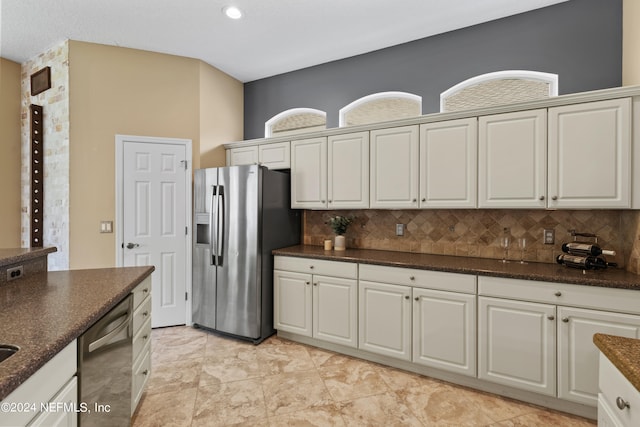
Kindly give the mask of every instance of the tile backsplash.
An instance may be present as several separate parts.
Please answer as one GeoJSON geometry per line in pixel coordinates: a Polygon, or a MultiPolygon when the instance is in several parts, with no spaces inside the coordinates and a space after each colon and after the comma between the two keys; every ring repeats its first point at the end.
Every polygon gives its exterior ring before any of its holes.
{"type": "Polygon", "coordinates": [[[322,245],[325,239],[333,238],[333,233],[326,223],[331,216],[340,215],[354,217],[345,235],[348,247],[354,248],[388,250],[501,259],[504,253],[498,241],[505,227],[509,229],[512,239],[508,254],[508,259],[519,260],[521,255],[517,245],[517,237],[527,237],[527,247],[524,254],[525,261],[554,263],[557,255],[561,253],[561,244],[572,240],[570,230],[597,234],[600,247],[617,250],[617,256],[607,258],[634,273],[639,274],[640,244],[640,211],[600,210],[463,210],[445,209],[441,210],[361,210],[339,211],[304,211],[304,245],[322,245]],[[543,229],[555,230],[555,244],[546,246],[543,242],[543,229]],[[405,224],[404,236],[395,236],[396,224],[405,224]]]}

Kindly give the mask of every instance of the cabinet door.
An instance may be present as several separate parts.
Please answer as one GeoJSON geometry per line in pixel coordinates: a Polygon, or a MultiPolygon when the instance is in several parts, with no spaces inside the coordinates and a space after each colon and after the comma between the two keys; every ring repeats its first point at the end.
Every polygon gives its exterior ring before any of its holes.
{"type": "Polygon", "coordinates": [[[418,208],[418,186],[419,150],[418,125],[371,131],[370,195],[371,199],[370,208],[388,208],[393,209],[418,208]]]}
{"type": "Polygon", "coordinates": [[[391,285],[364,281],[359,281],[359,348],[367,351],[405,360],[411,360],[411,288],[406,286],[391,285]]]}
{"type": "Polygon", "coordinates": [[[560,208],[575,208],[612,207],[625,208],[630,207],[631,121],[631,98],[625,98],[558,107],[549,109],[549,155],[548,159],[549,177],[549,207],[560,208]]]}
{"type": "Polygon", "coordinates": [[[476,377],[476,295],[413,288],[413,362],[424,365],[476,377]]]}
{"type": "Polygon", "coordinates": [[[259,163],[271,169],[286,169],[290,168],[290,142],[284,141],[286,142],[265,144],[258,146],[258,155],[259,163]]]}
{"type": "Polygon", "coordinates": [[[632,338],[640,338],[640,316],[574,308],[558,307],[558,318],[562,321],[558,322],[558,397],[576,402],[593,406],[597,406],[599,349],[593,344],[593,334],[601,333],[632,338]]]}
{"type": "Polygon", "coordinates": [[[543,109],[479,117],[478,178],[478,206],[482,208],[537,208],[546,206],[546,178],[547,112],[543,109]]]}
{"type": "Polygon", "coordinates": [[[351,134],[331,136],[328,139],[328,208],[333,209],[369,208],[369,132],[360,132],[351,134]]]}
{"type": "Polygon", "coordinates": [[[420,160],[419,173],[420,177],[419,186],[420,199],[419,206],[425,208],[476,208],[477,180],[477,118],[471,118],[420,125],[420,160]]]}
{"type": "Polygon", "coordinates": [[[274,327],[279,330],[286,331],[310,337],[312,336],[312,292],[311,288],[312,276],[309,274],[280,271],[276,270],[274,273],[274,327]]]}
{"type": "Polygon", "coordinates": [[[231,166],[240,165],[257,164],[259,159],[258,154],[258,146],[249,146],[251,147],[234,148],[229,150],[229,160],[228,165],[231,166]]]}
{"type": "Polygon", "coordinates": [[[479,297],[479,327],[478,331],[479,351],[479,378],[498,383],[551,396],[556,396],[556,343],[555,306],[551,305],[483,297],[479,297]]]}
{"type": "Polygon", "coordinates": [[[75,427],[78,423],[78,414],[72,410],[63,410],[63,408],[72,408],[77,407],[78,395],[77,378],[75,375],[60,391],[60,392],[53,397],[49,403],[54,410],[42,412],[31,421],[28,427],[75,427]]]}
{"type": "Polygon", "coordinates": [[[327,141],[326,137],[322,137],[305,140],[291,141],[291,208],[316,209],[322,209],[327,207],[327,141]]]}
{"type": "Polygon", "coordinates": [[[357,280],[314,275],[313,280],[313,337],[327,341],[352,347],[357,347],[357,280]]]}
{"type": "Polygon", "coordinates": [[[597,426],[602,427],[624,427],[624,424],[617,418],[616,413],[614,409],[610,407],[606,400],[601,395],[598,399],[597,420],[597,426]]]}

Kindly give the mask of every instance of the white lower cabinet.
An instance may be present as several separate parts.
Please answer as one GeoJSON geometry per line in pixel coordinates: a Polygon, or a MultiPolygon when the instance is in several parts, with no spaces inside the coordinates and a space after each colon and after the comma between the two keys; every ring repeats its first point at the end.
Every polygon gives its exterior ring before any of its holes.
{"type": "Polygon", "coordinates": [[[357,264],[276,256],[274,262],[274,324],[276,329],[351,347],[357,347],[357,264]],[[303,271],[314,271],[312,275],[303,271]]]}
{"type": "Polygon", "coordinates": [[[478,342],[479,378],[527,390],[550,395],[565,400],[595,407],[598,399],[598,349],[593,343],[593,334],[600,333],[640,339],[640,292],[630,290],[486,277],[479,277],[479,319],[478,342]]]}
{"type": "Polygon", "coordinates": [[[131,414],[133,415],[139,403],[151,373],[151,275],[150,275],[132,291],[134,301],[133,304],[134,310],[133,321],[132,366],[132,384],[131,407],[131,414]]]}
{"type": "Polygon", "coordinates": [[[411,360],[411,287],[405,286],[391,285],[360,280],[359,285],[359,348],[367,351],[405,360],[411,360]]]}
{"type": "Polygon", "coordinates": [[[640,316],[559,306],[558,311],[558,344],[558,397],[564,399],[593,406],[597,405],[598,391],[598,365],[599,351],[593,342],[593,334],[601,333],[632,338],[640,338],[640,316]]]}
{"type": "Polygon", "coordinates": [[[78,419],[78,413],[74,410],[79,407],[76,372],[77,368],[77,341],[74,340],[17,388],[8,396],[2,400],[2,405],[6,404],[8,409],[15,408],[15,412],[11,410],[3,411],[0,417],[0,426],[9,426],[13,427],[30,425],[43,426],[58,426],[73,427],[77,425],[78,419]]]}
{"type": "Polygon", "coordinates": [[[359,269],[359,348],[368,351],[408,361],[422,365],[476,377],[476,276],[403,268],[361,265],[359,269]]]}
{"type": "Polygon", "coordinates": [[[479,312],[478,341],[479,378],[498,383],[551,396],[556,396],[556,327],[555,323],[556,307],[552,305],[485,297],[478,297],[479,312]]]}
{"type": "Polygon", "coordinates": [[[472,295],[452,292],[413,288],[413,354],[412,359],[414,363],[476,377],[476,295],[472,295]]]}

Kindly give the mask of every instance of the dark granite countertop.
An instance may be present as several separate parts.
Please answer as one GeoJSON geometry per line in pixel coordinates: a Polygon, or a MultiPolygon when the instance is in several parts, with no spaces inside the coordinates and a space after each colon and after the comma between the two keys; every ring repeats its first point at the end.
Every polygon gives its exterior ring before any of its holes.
{"type": "Polygon", "coordinates": [[[640,392],[640,340],[636,339],[597,333],[593,338],[593,342],[601,351],[637,390],[640,392]]]}
{"type": "Polygon", "coordinates": [[[611,268],[597,271],[593,270],[584,272],[579,269],[575,269],[556,264],[542,263],[531,263],[521,264],[517,262],[502,263],[495,259],[440,255],[363,249],[348,249],[344,251],[324,251],[322,246],[299,245],[272,251],[274,255],[301,257],[367,264],[412,268],[448,272],[541,281],[565,283],[636,290],[640,290],[640,276],[621,269],[611,268]]]}
{"type": "Polygon", "coordinates": [[[0,343],[18,346],[20,350],[0,364],[0,401],[8,395],[71,342],[78,337],[126,296],[153,271],[155,267],[126,267],[101,269],[60,271],[39,274],[0,286],[0,343]]]}
{"type": "Polygon", "coordinates": [[[30,260],[36,258],[46,256],[50,253],[58,251],[56,247],[44,247],[40,248],[0,248],[0,268],[10,265],[30,260]]]}

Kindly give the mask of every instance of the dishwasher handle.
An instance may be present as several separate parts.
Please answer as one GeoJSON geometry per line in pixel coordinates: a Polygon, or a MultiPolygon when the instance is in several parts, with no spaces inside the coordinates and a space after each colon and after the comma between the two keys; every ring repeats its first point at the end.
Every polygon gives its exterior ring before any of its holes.
{"type": "MultiPolygon", "coordinates": [[[[114,320],[118,320],[122,319],[121,323],[108,333],[104,335],[92,342],[88,346],[88,352],[90,353],[99,349],[110,343],[113,337],[116,336],[129,326],[129,322],[131,318],[131,313],[126,311],[126,313],[114,320]]],[[[115,323],[115,321],[110,323],[110,324],[115,323]]]]}

